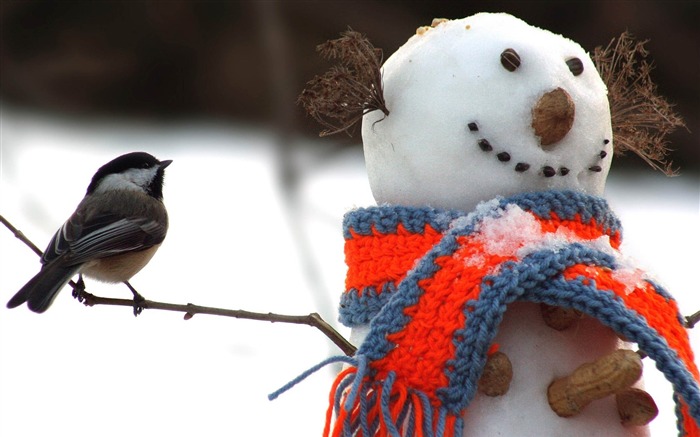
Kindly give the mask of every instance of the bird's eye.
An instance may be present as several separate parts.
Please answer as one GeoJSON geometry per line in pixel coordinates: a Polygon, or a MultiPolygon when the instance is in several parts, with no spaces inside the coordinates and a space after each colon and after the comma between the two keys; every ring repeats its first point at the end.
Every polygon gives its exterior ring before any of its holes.
{"type": "Polygon", "coordinates": [[[569,69],[574,76],[578,76],[583,72],[584,68],[582,61],[578,58],[577,57],[573,57],[566,60],[566,63],[569,69]]]}
{"type": "Polygon", "coordinates": [[[507,70],[511,72],[515,71],[519,67],[521,63],[520,57],[516,51],[511,48],[507,48],[501,53],[500,57],[500,61],[503,67],[507,70]]]}

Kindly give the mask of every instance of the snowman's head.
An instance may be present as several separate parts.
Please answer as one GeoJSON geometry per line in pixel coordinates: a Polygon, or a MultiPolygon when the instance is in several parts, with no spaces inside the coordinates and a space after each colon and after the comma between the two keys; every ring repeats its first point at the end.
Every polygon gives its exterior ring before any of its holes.
{"type": "Polygon", "coordinates": [[[613,153],[613,136],[606,88],[588,54],[575,42],[530,25],[510,15],[481,13],[464,19],[438,21],[431,27],[422,28],[385,62],[382,68],[384,97],[390,116],[376,110],[365,115],[362,124],[363,145],[371,188],[378,203],[419,205],[470,210],[479,202],[500,195],[555,189],[571,189],[597,195],[602,194],[613,153]]]}

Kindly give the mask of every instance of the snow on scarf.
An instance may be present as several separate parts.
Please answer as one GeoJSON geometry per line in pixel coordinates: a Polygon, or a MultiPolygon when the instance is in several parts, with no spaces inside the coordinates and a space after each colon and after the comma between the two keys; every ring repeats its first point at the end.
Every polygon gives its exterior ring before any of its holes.
{"type": "Polygon", "coordinates": [[[340,309],[340,321],[351,327],[371,323],[369,333],[354,357],[336,357],[325,361],[270,396],[275,397],[330,361],[343,361],[352,365],[339,374],[331,390],[332,401],[327,414],[326,435],[399,436],[461,436],[464,411],[475,396],[477,385],[507,305],[520,300],[573,308],[591,316],[633,342],[652,359],[674,388],[680,435],[700,437],[700,379],[680,312],[671,296],[623,258],[618,249],[621,241],[621,225],[602,198],[566,191],[549,191],[496,199],[483,203],[471,214],[427,208],[384,206],[358,209],[347,214],[344,223],[348,272],[340,309]]]}

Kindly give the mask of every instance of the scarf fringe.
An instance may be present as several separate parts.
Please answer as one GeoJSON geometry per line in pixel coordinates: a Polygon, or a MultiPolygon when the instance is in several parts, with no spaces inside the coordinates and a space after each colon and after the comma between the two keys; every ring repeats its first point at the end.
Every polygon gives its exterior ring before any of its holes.
{"type": "Polygon", "coordinates": [[[450,414],[445,408],[434,409],[426,394],[395,383],[395,372],[390,372],[384,380],[377,383],[369,383],[367,357],[357,356],[355,365],[345,369],[336,377],[329,394],[329,406],[326,413],[326,420],[323,437],[458,437],[462,435],[463,421],[461,415],[450,414]]]}
{"type": "Polygon", "coordinates": [[[336,356],[327,359],[312,367],[301,374],[277,390],[267,396],[270,401],[275,400],[275,399],[301,382],[314,373],[318,371],[327,365],[342,362],[349,364],[353,366],[357,366],[357,360],[351,357],[343,356],[336,356]]]}

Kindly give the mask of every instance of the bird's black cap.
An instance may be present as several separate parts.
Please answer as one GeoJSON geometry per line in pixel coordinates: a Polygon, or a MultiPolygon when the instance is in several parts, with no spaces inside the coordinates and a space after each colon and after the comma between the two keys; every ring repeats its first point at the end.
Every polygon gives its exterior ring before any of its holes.
{"type": "Polygon", "coordinates": [[[162,198],[163,171],[172,161],[169,160],[161,162],[153,156],[145,152],[132,152],[120,156],[100,167],[93,177],[87,190],[87,194],[91,194],[97,187],[102,179],[111,174],[117,174],[130,169],[146,169],[160,166],[152,185],[149,189],[149,193],[158,199],[162,198]]]}

